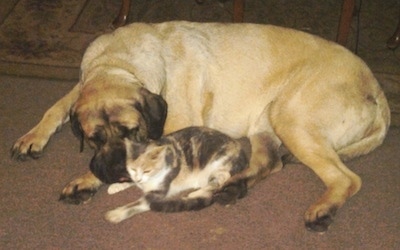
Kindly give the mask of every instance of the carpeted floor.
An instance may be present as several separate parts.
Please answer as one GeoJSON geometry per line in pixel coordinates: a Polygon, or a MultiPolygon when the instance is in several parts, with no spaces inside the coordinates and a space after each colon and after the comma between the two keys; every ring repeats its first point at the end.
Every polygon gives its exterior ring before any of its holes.
{"type": "MultiPolygon", "coordinates": [[[[340,210],[334,223],[326,234],[321,235],[305,231],[302,217],[305,210],[324,190],[323,185],[309,169],[301,165],[289,165],[280,172],[271,176],[250,191],[249,195],[234,206],[227,208],[216,205],[198,212],[171,214],[146,213],[118,225],[111,225],[102,218],[107,210],[136,199],[139,194],[134,188],[110,197],[103,188],[89,204],[81,206],[68,206],[57,201],[59,193],[65,184],[75,177],[87,171],[92,152],[87,148],[83,153],[79,153],[79,143],[67,126],[49,143],[43,158],[26,162],[12,161],[9,157],[9,150],[15,140],[39,121],[43,112],[70,89],[75,83],[82,54],[88,43],[99,34],[109,31],[108,27],[118,11],[120,1],[98,0],[0,0],[0,126],[2,139],[0,145],[0,249],[258,249],[400,249],[400,186],[398,182],[400,175],[400,50],[390,51],[385,46],[386,39],[392,34],[397,23],[400,2],[396,0],[379,1],[363,0],[360,18],[360,33],[358,53],[371,67],[382,84],[391,106],[394,125],[383,145],[372,153],[349,162],[350,168],[360,175],[364,181],[362,190],[340,210]]],[[[246,0],[245,22],[267,23],[296,28],[319,35],[331,40],[335,40],[341,0],[320,0],[246,0]]],[[[223,4],[215,0],[208,0],[202,5],[197,5],[195,1],[167,0],[133,0],[129,22],[145,21],[156,22],[179,19],[195,21],[220,21],[227,22],[231,20],[232,0],[223,4]]],[[[351,50],[355,49],[356,20],[348,44],[351,50]]]]}
{"type": "Polygon", "coordinates": [[[87,171],[92,152],[88,147],[83,153],[79,153],[79,142],[73,135],[68,125],[50,141],[42,158],[25,162],[17,162],[9,159],[9,150],[13,142],[36,123],[46,109],[75,84],[72,82],[0,76],[0,128],[1,132],[0,155],[0,249],[233,249],[381,249],[400,249],[400,184],[400,128],[392,128],[383,145],[369,155],[358,158],[348,163],[350,168],[363,178],[363,186],[360,192],[347,203],[338,213],[335,221],[326,234],[321,235],[307,231],[303,224],[303,214],[307,207],[319,197],[324,190],[324,186],[310,170],[302,165],[288,165],[281,171],[271,176],[249,191],[249,195],[233,206],[227,208],[216,205],[198,212],[187,212],[176,214],[160,214],[151,212],[137,216],[117,225],[111,224],[104,220],[104,212],[138,198],[139,192],[133,188],[112,196],[108,195],[102,188],[89,204],[80,206],[66,205],[57,201],[60,191],[67,182],[87,171]]]}

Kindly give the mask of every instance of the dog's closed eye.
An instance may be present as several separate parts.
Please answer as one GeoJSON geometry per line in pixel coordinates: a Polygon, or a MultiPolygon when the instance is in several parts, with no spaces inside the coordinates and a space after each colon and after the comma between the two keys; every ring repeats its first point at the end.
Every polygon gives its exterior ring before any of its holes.
{"type": "Polygon", "coordinates": [[[117,136],[122,139],[127,138],[131,140],[134,140],[136,137],[137,132],[138,134],[138,127],[129,128],[125,126],[119,125],[121,126],[118,126],[119,135],[117,136]]]}
{"type": "Polygon", "coordinates": [[[105,133],[102,129],[99,129],[92,135],[88,137],[89,144],[90,143],[96,144],[94,145],[98,148],[99,148],[104,145],[107,141],[107,137],[105,133]]]}

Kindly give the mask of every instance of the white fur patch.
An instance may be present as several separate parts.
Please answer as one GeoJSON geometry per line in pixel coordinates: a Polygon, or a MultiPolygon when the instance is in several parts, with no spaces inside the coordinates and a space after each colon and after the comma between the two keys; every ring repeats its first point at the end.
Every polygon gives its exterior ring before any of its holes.
{"type": "Polygon", "coordinates": [[[122,183],[114,183],[109,186],[107,192],[111,195],[117,193],[126,189],[130,187],[136,185],[133,183],[128,182],[124,182],[122,183]]]}

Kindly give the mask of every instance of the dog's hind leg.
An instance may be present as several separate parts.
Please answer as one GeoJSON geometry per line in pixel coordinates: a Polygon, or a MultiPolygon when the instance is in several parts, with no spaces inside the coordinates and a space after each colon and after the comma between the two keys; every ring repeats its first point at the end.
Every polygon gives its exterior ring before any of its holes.
{"type": "Polygon", "coordinates": [[[384,96],[383,92],[380,92],[374,100],[372,97],[367,98],[370,102],[376,103],[377,107],[376,118],[368,131],[365,133],[366,135],[364,138],[351,144],[341,148],[337,151],[343,161],[349,159],[368,153],[380,145],[381,145],[387,133],[390,123],[390,110],[387,101],[384,96]]]}
{"type": "Polygon", "coordinates": [[[285,133],[279,135],[283,142],[294,155],[298,159],[303,163],[309,167],[316,173],[326,186],[326,190],[316,203],[309,207],[305,214],[305,224],[308,229],[319,232],[325,232],[331,223],[336,212],[346,201],[350,197],[358,192],[361,186],[361,181],[360,177],[348,169],[339,158],[339,156],[325,138],[314,131],[297,129],[294,131],[285,131],[285,133]]]}
{"type": "Polygon", "coordinates": [[[79,82],[70,92],[58,101],[49,109],[45,113],[43,117],[39,123],[27,133],[16,141],[11,149],[11,157],[15,159],[21,160],[25,160],[27,157],[36,158],[40,157],[51,136],[65,123],[69,121],[69,116],[70,110],[79,97],[81,86],[79,82]]]}

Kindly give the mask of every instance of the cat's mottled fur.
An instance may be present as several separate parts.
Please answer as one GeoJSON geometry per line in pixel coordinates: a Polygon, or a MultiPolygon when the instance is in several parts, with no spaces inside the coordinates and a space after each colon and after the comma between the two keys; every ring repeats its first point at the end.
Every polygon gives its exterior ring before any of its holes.
{"type": "MultiPolygon", "coordinates": [[[[190,127],[163,137],[159,140],[141,144],[128,141],[125,142],[127,153],[127,170],[133,183],[143,191],[143,196],[138,200],[110,211],[106,215],[106,219],[111,222],[117,223],[134,215],[150,210],[164,212],[175,212],[201,209],[210,205],[214,202],[225,204],[234,203],[237,198],[242,198],[247,192],[246,179],[239,177],[244,170],[248,168],[250,145],[247,140],[235,140],[218,131],[203,127],[190,127]]],[[[132,185],[123,183],[110,186],[109,193],[115,193],[132,185]]]]}

